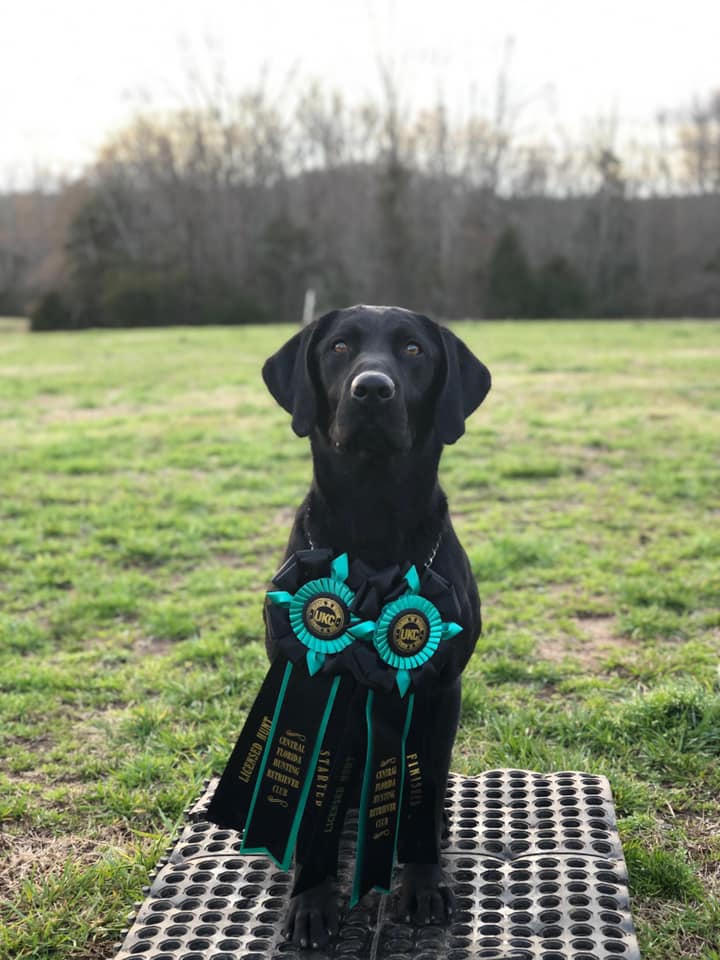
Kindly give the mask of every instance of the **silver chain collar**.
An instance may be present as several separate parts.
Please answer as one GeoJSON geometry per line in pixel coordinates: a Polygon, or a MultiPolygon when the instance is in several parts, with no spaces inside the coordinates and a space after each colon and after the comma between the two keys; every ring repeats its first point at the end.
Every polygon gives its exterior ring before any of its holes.
{"type": "MultiPolygon", "coordinates": [[[[310,522],[310,510],[309,505],[305,513],[303,528],[309,548],[313,550],[317,548],[311,537],[309,526],[310,522]]],[[[423,565],[423,570],[429,568],[433,562],[438,551],[442,538],[442,532],[440,532],[429,556],[423,565]]]]}

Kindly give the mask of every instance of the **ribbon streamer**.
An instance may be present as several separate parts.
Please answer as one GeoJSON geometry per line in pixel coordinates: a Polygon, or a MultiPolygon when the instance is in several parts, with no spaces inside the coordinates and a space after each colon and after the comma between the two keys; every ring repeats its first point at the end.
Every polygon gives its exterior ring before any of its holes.
{"type": "Polygon", "coordinates": [[[278,658],[271,665],[225,768],[208,808],[208,818],[211,822],[240,831],[244,828],[246,815],[252,799],[258,771],[272,727],[275,708],[285,682],[286,662],[278,658]]]}
{"type": "Polygon", "coordinates": [[[273,724],[259,770],[247,817],[241,848],[242,852],[269,855],[281,869],[289,870],[300,824],[323,740],[341,678],[316,677],[311,686],[296,676],[292,684],[294,668],[289,662],[285,667],[284,683],[273,720],[273,724]]]}
{"type": "Polygon", "coordinates": [[[376,696],[374,691],[369,690],[366,701],[367,750],[360,804],[355,874],[350,902],[352,908],[371,888],[383,893],[389,893],[396,852],[405,776],[405,745],[412,716],[414,701],[413,693],[404,704],[396,694],[376,696]]]}
{"type": "MultiPolygon", "coordinates": [[[[437,655],[442,643],[458,634],[463,629],[457,622],[443,620],[443,613],[458,611],[457,598],[443,579],[427,571],[422,581],[412,565],[403,576],[407,591],[384,605],[377,619],[373,640],[374,651],[386,670],[383,685],[385,693],[368,692],[366,704],[367,750],[360,804],[357,855],[351,907],[370,889],[388,892],[398,845],[401,808],[412,816],[411,829],[428,831],[435,837],[436,800],[430,784],[422,780],[426,764],[422,757],[422,737],[417,732],[413,739],[412,760],[408,758],[407,741],[412,721],[415,693],[407,695],[410,688],[430,666],[431,659],[437,655]],[[403,796],[408,769],[413,792],[409,801],[403,796]],[[422,595],[424,586],[437,603],[422,595]],[[393,678],[391,689],[387,690],[388,672],[393,678]]],[[[437,862],[438,853],[436,841],[416,839],[405,826],[401,851],[413,861],[418,854],[426,862],[437,862]]],[[[368,673],[368,679],[378,675],[377,667],[368,673]]]]}
{"type": "Polygon", "coordinates": [[[273,584],[281,589],[267,593],[266,623],[279,653],[270,668],[209,807],[209,819],[243,831],[242,852],[268,854],[281,869],[289,868],[328,726],[333,719],[333,730],[345,728],[348,705],[355,684],[349,678],[320,672],[328,657],[338,653],[357,639],[371,635],[375,626],[350,612],[355,593],[344,583],[349,571],[347,554],[331,560],[329,551],[301,551],[293,555],[274,578],[273,584]]]}
{"type": "Polygon", "coordinates": [[[338,726],[336,742],[332,742],[332,727],[328,730],[321,754],[321,759],[316,770],[316,778],[301,826],[297,845],[295,881],[292,892],[294,896],[318,884],[336,871],[340,840],[345,817],[353,795],[352,790],[361,761],[348,737],[347,725],[338,726]]]}
{"type": "Polygon", "coordinates": [[[435,864],[439,863],[438,832],[445,793],[445,783],[438,784],[434,778],[435,773],[431,764],[428,760],[427,745],[434,740],[432,711],[421,701],[416,700],[405,746],[405,779],[398,837],[397,858],[402,863],[435,864]]]}

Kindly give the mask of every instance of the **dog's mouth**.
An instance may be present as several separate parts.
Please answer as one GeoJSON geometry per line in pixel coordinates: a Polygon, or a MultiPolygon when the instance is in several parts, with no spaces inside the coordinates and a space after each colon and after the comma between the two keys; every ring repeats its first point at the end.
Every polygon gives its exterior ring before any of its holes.
{"type": "Polygon", "coordinates": [[[335,420],[330,427],[329,436],[334,448],[338,453],[355,454],[365,457],[376,457],[408,452],[412,445],[412,439],[408,427],[403,428],[396,424],[383,422],[381,418],[363,418],[351,421],[335,420]]]}

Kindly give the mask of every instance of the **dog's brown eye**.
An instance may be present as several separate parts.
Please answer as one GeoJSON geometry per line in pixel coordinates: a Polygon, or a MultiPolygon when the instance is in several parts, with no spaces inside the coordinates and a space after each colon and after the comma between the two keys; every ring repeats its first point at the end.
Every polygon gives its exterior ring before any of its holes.
{"type": "Polygon", "coordinates": [[[419,344],[413,341],[411,341],[406,344],[405,350],[407,354],[415,356],[422,354],[422,349],[419,344]]]}
{"type": "Polygon", "coordinates": [[[348,348],[346,341],[338,340],[333,343],[333,348],[334,352],[339,353],[343,353],[347,352],[348,348]]]}

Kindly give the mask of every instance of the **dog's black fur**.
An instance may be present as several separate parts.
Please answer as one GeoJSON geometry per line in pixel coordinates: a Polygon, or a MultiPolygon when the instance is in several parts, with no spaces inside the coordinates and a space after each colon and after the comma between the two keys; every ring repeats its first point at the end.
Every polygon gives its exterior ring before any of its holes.
{"type": "MultiPolygon", "coordinates": [[[[443,444],[452,444],[464,433],[464,420],[482,402],[490,388],[490,372],[453,333],[421,315],[396,307],[357,306],[329,313],[303,329],[266,362],[262,375],[273,397],[290,413],[296,434],[310,437],[315,472],[310,490],[297,512],[285,556],[312,545],[361,559],[376,568],[409,561],[422,571],[440,539],[431,568],[454,585],[460,602],[462,632],[452,640],[455,653],[432,696],[416,697],[414,720],[426,734],[432,781],[438,785],[437,809],[441,811],[460,708],[460,675],[472,652],[481,628],[479,596],[466,555],[453,529],[437,474],[443,444]]],[[[327,877],[315,887],[293,898],[284,931],[299,946],[324,945],[338,927],[332,877],[327,877]]],[[[447,920],[454,906],[438,865],[406,864],[399,904],[402,915],[419,923],[447,920]]],[[[268,656],[276,654],[268,641],[268,656]]]]}

